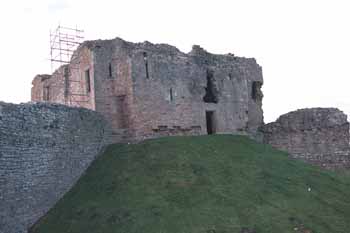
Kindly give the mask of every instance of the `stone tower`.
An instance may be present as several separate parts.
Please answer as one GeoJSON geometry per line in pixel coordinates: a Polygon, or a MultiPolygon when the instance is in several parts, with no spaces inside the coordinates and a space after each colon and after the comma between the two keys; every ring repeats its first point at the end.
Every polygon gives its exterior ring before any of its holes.
{"type": "Polygon", "coordinates": [[[101,113],[111,123],[116,142],[128,139],[140,139],[170,135],[198,135],[219,133],[224,134],[247,134],[251,136],[256,136],[259,128],[263,123],[262,99],[263,95],[261,89],[263,83],[262,70],[253,58],[247,58],[237,57],[231,54],[225,55],[210,54],[199,46],[193,46],[192,52],[184,53],[172,46],[164,44],[140,43],[133,43],[118,38],[111,40],[86,41],[76,50],[70,64],[62,66],[51,75],[38,75],[33,79],[32,96],[32,101],[46,101],[88,108],[101,113]]]}

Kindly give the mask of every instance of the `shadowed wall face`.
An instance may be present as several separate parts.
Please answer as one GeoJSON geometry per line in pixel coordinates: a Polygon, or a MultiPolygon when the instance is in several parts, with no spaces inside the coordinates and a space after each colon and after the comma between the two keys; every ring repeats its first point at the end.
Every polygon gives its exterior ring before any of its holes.
{"type": "Polygon", "coordinates": [[[108,124],[100,114],[86,109],[78,108],[72,108],[61,105],[45,104],[27,104],[15,105],[0,102],[0,229],[0,233],[19,233],[24,232],[53,206],[63,194],[69,190],[105,145],[109,143],[110,135],[108,124]]]}

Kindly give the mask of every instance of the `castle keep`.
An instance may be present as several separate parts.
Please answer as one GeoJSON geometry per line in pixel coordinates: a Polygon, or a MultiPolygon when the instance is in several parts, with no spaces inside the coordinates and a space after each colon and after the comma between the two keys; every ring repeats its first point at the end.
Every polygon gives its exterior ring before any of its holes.
{"type": "Polygon", "coordinates": [[[37,75],[33,81],[31,103],[17,105],[0,102],[0,191],[0,233],[23,233],[50,209],[75,183],[102,149],[110,143],[173,135],[244,134],[288,152],[292,158],[297,158],[327,168],[350,168],[349,125],[346,114],[334,108],[325,109],[321,108],[303,109],[283,115],[275,122],[264,125],[263,120],[262,101],[263,95],[261,89],[263,83],[262,70],[253,58],[245,58],[237,57],[232,54],[222,55],[211,54],[198,46],[193,46],[192,51],[186,54],[167,44],[131,43],[117,38],[112,40],[87,41],[81,44],[74,53],[69,63],[60,67],[51,75],[37,75]]]}
{"type": "Polygon", "coordinates": [[[70,106],[84,107],[101,113],[112,125],[114,141],[122,141],[126,139],[141,139],[169,135],[199,135],[217,133],[247,134],[251,136],[256,136],[257,130],[263,123],[262,96],[261,87],[263,83],[262,70],[253,58],[245,58],[237,57],[231,54],[225,55],[210,54],[198,46],[193,46],[192,51],[186,54],[174,47],[166,44],[132,43],[117,38],[112,40],[105,40],[87,41],[80,45],[72,57],[70,64],[62,66],[51,75],[37,75],[32,82],[32,101],[42,101],[58,103],[70,106]]]}

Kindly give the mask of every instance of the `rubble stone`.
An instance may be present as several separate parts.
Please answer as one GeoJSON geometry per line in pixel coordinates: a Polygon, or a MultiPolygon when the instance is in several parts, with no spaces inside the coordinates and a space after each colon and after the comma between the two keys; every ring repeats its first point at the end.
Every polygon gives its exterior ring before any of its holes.
{"type": "Polygon", "coordinates": [[[299,158],[311,163],[319,165],[326,168],[335,168],[350,167],[349,132],[349,124],[347,120],[347,115],[335,108],[310,108],[308,109],[302,109],[285,114],[279,117],[276,122],[269,123],[262,127],[264,135],[264,142],[270,144],[275,147],[282,150],[288,151],[293,158],[299,158]]]}
{"type": "Polygon", "coordinates": [[[56,104],[38,103],[32,103],[16,105],[0,102],[0,233],[20,233],[24,232],[53,206],[74,184],[81,175],[106,145],[110,143],[111,137],[110,126],[99,113],[81,108],[74,108],[56,104]]]}

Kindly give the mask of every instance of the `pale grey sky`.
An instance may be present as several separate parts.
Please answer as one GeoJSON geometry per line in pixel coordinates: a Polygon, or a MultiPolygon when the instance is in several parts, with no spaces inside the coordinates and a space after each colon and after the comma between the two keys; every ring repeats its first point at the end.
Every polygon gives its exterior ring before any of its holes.
{"type": "Polygon", "coordinates": [[[350,94],[348,90],[350,74],[350,3],[346,0],[220,0],[213,1],[197,0],[178,0],[174,1],[162,0],[89,1],[83,0],[72,1],[64,0],[34,0],[30,1],[20,0],[2,1],[0,8],[1,47],[0,60],[1,67],[0,90],[0,101],[19,103],[30,101],[31,80],[37,73],[50,73],[49,50],[49,30],[54,28],[59,24],[70,26],[77,25],[85,30],[85,39],[105,39],[119,37],[129,41],[140,42],[147,40],[154,43],[166,43],[174,45],[184,52],[188,52],[193,44],[199,44],[211,53],[233,53],[239,56],[254,57],[263,68],[264,82],[264,96],[263,105],[266,122],[274,120],[280,115],[289,111],[306,107],[338,107],[346,113],[350,114],[350,94]]]}

